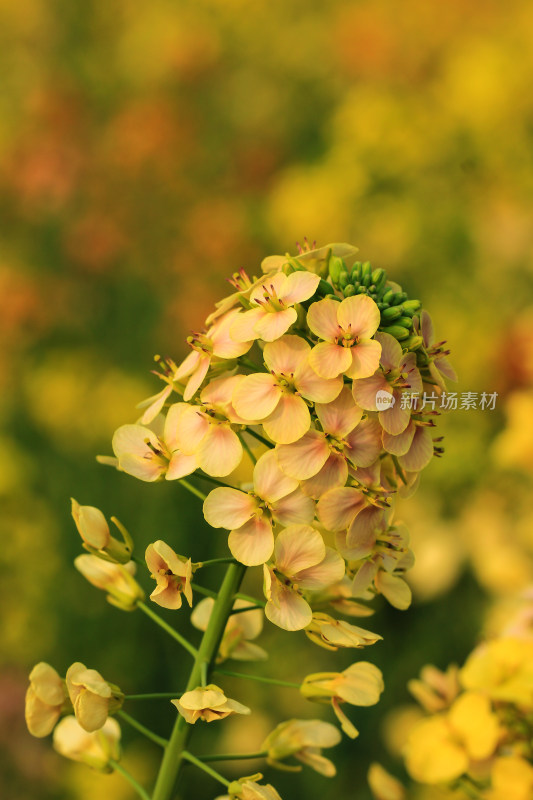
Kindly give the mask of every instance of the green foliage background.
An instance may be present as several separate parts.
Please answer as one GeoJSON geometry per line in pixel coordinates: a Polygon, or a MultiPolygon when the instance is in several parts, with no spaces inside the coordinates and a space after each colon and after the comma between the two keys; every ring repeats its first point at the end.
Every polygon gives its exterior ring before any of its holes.
{"type": "MultiPolygon", "coordinates": [[[[111,609],[71,566],[81,547],[69,514],[69,496],[120,517],[143,547],[159,536],[194,559],[225,554],[224,536],[201,522],[199,504],[175,485],[146,486],[95,463],[96,453],[108,453],[114,428],[136,418],[135,403],[160,388],[149,373],[154,352],[183,358],[185,335],[201,326],[214,301],[228,291],[224,279],[240,266],[257,273],[263,255],[291,250],[301,238],[358,243],[362,258],[385,268],[433,313],[439,338],[448,338],[460,377],[459,391],[499,391],[496,411],[453,411],[444,422],[447,454],[427,469],[419,495],[404,507],[420,551],[413,609],[402,613],[380,606],[371,626],[386,638],[364,655],[383,668],[388,689],[379,708],[351,712],[362,736],[337,748],[338,778],[329,781],[304,771],[297,776],[267,773],[284,798],[367,800],[367,764],[375,758],[402,774],[382,736],[390,727],[389,709],[410,702],[404,684],[426,663],[462,662],[476,641],[488,606],[531,582],[533,542],[526,499],[531,488],[533,351],[532,295],[533,7],[525,0],[449,0],[445,4],[421,1],[211,0],[108,0],[0,0],[0,291],[0,417],[1,586],[0,657],[0,779],[5,800],[86,800],[99,792],[111,800],[129,800],[131,793],[116,777],[101,777],[59,759],[47,743],[30,739],[21,720],[26,676],[35,661],[48,660],[61,672],[80,659],[131,692],[182,687],[188,659],[143,618],[111,609]]],[[[237,699],[261,708],[252,719],[206,731],[206,749],[253,748],[280,718],[311,715],[317,710],[285,691],[235,685],[237,699]]],[[[297,675],[304,650],[306,671],[351,663],[354,654],[330,656],[297,636],[266,628],[262,640],[272,653],[264,672],[282,677],[297,675]]],[[[158,754],[125,731],[126,765],[149,782],[158,754]]],[[[164,735],[175,713],[167,703],[139,708],[139,715],[164,735]]],[[[215,797],[215,785],[189,770],[188,782],[198,800],[215,797]]]]}

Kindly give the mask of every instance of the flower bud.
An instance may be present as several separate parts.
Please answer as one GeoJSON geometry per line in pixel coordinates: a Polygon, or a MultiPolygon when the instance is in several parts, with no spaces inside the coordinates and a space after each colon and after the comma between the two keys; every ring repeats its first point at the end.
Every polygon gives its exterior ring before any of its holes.
{"type": "Polygon", "coordinates": [[[41,738],[51,733],[62,712],[70,706],[65,683],[53,667],[44,662],[40,662],[32,670],[29,676],[30,684],[26,693],[25,708],[25,717],[28,729],[33,736],[41,738]]]}
{"type": "Polygon", "coordinates": [[[125,564],[130,561],[133,548],[133,542],[127,530],[116,518],[112,517],[111,520],[119,530],[123,538],[122,542],[112,536],[104,514],[97,507],[80,505],[71,497],[72,509],[72,515],[79,533],[83,541],[83,547],[92,554],[109,561],[125,564]]]}
{"type": "Polygon", "coordinates": [[[100,730],[89,733],[81,727],[74,716],[67,716],[55,728],[53,739],[53,745],[57,752],[68,758],[85,764],[95,770],[102,772],[109,773],[113,771],[113,767],[110,763],[111,760],[116,761],[120,758],[120,740],[121,732],[118,723],[113,719],[108,719],[100,730]]]}
{"type": "Polygon", "coordinates": [[[301,720],[293,719],[282,723],[275,728],[263,743],[262,748],[268,751],[268,761],[272,766],[276,766],[282,769],[293,769],[278,763],[284,759],[292,756],[311,767],[321,774],[331,778],[336,774],[335,765],[321,754],[321,748],[335,746],[340,742],[341,736],[337,728],[329,723],[319,720],[301,720]]]}
{"type": "Polygon", "coordinates": [[[103,727],[109,715],[119,710],[123,703],[124,696],[118,687],[105,681],[101,675],[96,670],[90,669],[80,662],[76,662],[69,667],[66,676],[66,684],[77,721],[85,731],[90,732],[96,731],[103,727]]]}
{"type": "Polygon", "coordinates": [[[74,561],[75,568],[93,585],[107,592],[107,599],[109,603],[123,610],[130,611],[134,610],[138,601],[144,600],[144,592],[133,576],[135,569],[135,565],[132,561],[125,565],[110,563],[94,555],[80,555],[74,561]]]}

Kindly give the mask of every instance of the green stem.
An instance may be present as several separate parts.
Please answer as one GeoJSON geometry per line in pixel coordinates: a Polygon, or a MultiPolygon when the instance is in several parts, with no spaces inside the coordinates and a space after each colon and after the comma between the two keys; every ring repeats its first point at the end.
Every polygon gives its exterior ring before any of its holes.
{"type": "Polygon", "coordinates": [[[246,441],[244,435],[238,434],[239,439],[244,449],[248,455],[250,459],[254,465],[257,463],[257,459],[253,453],[250,447],[246,441]]]}
{"type": "Polygon", "coordinates": [[[163,748],[167,746],[167,740],[159,736],[147,728],[142,724],[122,710],[118,710],[117,715],[131,726],[148,738],[163,748]]]}
{"type": "Polygon", "coordinates": [[[238,614],[253,610],[260,609],[264,608],[262,607],[264,606],[255,604],[256,605],[251,605],[241,608],[234,609],[230,612],[232,616],[238,614]]]}
{"type": "Polygon", "coordinates": [[[180,697],[183,693],[183,691],[179,691],[177,692],[155,693],[147,693],[139,694],[125,695],[124,700],[140,700],[163,699],[175,699],[180,697]]]}
{"type": "Polygon", "coordinates": [[[300,689],[301,684],[297,683],[289,682],[278,679],[231,671],[229,670],[216,668],[215,673],[231,677],[248,679],[260,682],[291,688],[295,688],[300,689]]]}
{"type": "Polygon", "coordinates": [[[178,480],[179,484],[186,488],[190,492],[202,500],[205,500],[207,496],[193,485],[183,478],[178,480]]]}
{"type": "Polygon", "coordinates": [[[264,372],[265,370],[264,366],[260,366],[249,359],[241,356],[238,360],[242,365],[252,369],[256,372],[264,372]]]}
{"type": "Polygon", "coordinates": [[[197,472],[195,476],[206,481],[214,484],[218,486],[229,488],[235,488],[229,484],[202,472],[197,472]]]}
{"type": "Polygon", "coordinates": [[[192,644],[167,623],[147,605],[141,601],[137,601],[137,607],[139,608],[149,617],[155,622],[191,654],[195,659],[197,655],[197,650],[192,644]]]}
{"type": "MultiPolygon", "coordinates": [[[[211,671],[229,615],[233,605],[235,594],[238,590],[247,568],[239,563],[232,563],[228,567],[211,614],[207,628],[202,638],[198,652],[187,683],[186,691],[191,691],[199,686],[201,679],[201,664],[206,660],[209,665],[208,674],[211,671]]],[[[156,782],[152,800],[170,800],[180,769],[188,741],[193,731],[193,726],[187,723],[182,716],[178,715],[168,744],[166,748],[156,782]]]]}
{"type": "MultiPolygon", "coordinates": [[[[219,558],[211,559],[199,562],[199,568],[204,568],[202,567],[220,564],[235,563],[235,559],[232,557],[225,557],[219,558]]],[[[215,594],[217,593],[212,593],[215,594]]]]}
{"type": "Polygon", "coordinates": [[[246,754],[212,754],[199,757],[202,762],[237,760],[256,759],[265,758],[269,753],[266,751],[246,754]]]}
{"type": "Polygon", "coordinates": [[[129,772],[118,762],[114,760],[110,759],[109,763],[118,773],[122,775],[143,800],[151,800],[150,796],[129,772]]]}
{"type": "Polygon", "coordinates": [[[196,592],[204,595],[208,597],[215,598],[217,597],[217,593],[215,591],[208,589],[193,582],[191,582],[191,588],[196,592]]]}
{"type": "Polygon", "coordinates": [[[204,763],[189,752],[184,750],[181,755],[183,759],[185,759],[196,766],[200,769],[208,774],[216,780],[221,783],[226,787],[230,785],[230,782],[227,780],[215,770],[209,767],[204,763]]]}
{"type": "Polygon", "coordinates": [[[234,598],[245,600],[249,602],[254,605],[257,605],[261,607],[265,607],[266,601],[241,593],[236,593],[234,598]]]}
{"type": "Polygon", "coordinates": [[[249,428],[246,429],[248,433],[259,441],[267,446],[271,449],[274,447],[274,444],[261,435],[249,428]]]}

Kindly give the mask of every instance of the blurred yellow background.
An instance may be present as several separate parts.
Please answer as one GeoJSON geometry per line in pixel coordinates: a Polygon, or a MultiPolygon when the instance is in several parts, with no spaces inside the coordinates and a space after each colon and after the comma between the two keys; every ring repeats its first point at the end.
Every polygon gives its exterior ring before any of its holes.
{"type": "MultiPolygon", "coordinates": [[[[337,748],[338,778],[329,781],[312,774],[269,776],[284,798],[367,800],[366,768],[376,758],[398,772],[389,709],[410,702],[404,685],[426,663],[463,662],[483,628],[512,612],[517,594],[533,582],[533,224],[533,6],[526,0],[371,1],[157,0],[138,4],[127,0],[0,0],[0,293],[0,415],[1,588],[0,653],[0,783],[5,800],[129,800],[132,791],[115,776],[102,777],[60,759],[46,742],[31,739],[24,727],[22,709],[27,674],[35,662],[46,659],[62,673],[73,660],[82,660],[131,692],[181,688],[187,663],[145,620],[110,608],[71,566],[80,546],[69,510],[69,496],[120,517],[142,547],[160,536],[195,559],[224,552],[224,539],[200,522],[200,508],[175,485],[144,486],[95,463],[96,453],[108,453],[114,427],[136,419],[135,403],[160,388],[150,372],[154,352],[183,358],[185,335],[201,326],[214,301],[227,293],[225,278],[240,266],[256,274],[264,254],[295,250],[296,240],[349,241],[431,310],[439,337],[448,339],[460,380],[458,391],[499,392],[495,411],[452,411],[444,421],[446,455],[426,470],[419,493],[403,505],[418,561],[411,578],[417,601],[408,613],[380,607],[371,627],[386,637],[370,654],[384,671],[387,690],[381,706],[357,714],[361,737],[337,748]]],[[[253,685],[238,689],[238,699],[264,709],[207,736],[225,735],[223,750],[252,749],[283,716],[309,716],[315,711],[285,689],[265,691],[253,685]]],[[[268,629],[260,642],[272,648],[268,674],[285,675],[288,657],[304,640],[268,629]]],[[[158,753],[125,731],[126,765],[149,782],[158,753]]],[[[139,716],[165,735],[174,713],[167,703],[139,709],[139,716]]],[[[200,774],[193,793],[198,800],[214,798],[217,788],[200,774]]],[[[306,657],[317,669],[328,663],[329,655],[307,646],[306,657]]]]}

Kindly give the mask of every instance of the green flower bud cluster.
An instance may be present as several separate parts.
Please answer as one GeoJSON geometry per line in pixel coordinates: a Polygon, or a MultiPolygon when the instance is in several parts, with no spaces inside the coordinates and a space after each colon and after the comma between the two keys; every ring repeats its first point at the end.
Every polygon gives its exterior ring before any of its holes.
{"type": "Polygon", "coordinates": [[[329,260],[329,278],[334,287],[342,296],[330,294],[329,296],[339,300],[359,294],[367,294],[375,301],[381,313],[381,322],[378,330],[388,333],[401,342],[403,347],[414,350],[420,347],[423,342],[421,337],[414,335],[413,330],[413,318],[421,309],[421,301],[414,299],[409,299],[408,295],[397,284],[388,282],[386,270],[379,268],[373,270],[370,262],[356,262],[349,268],[342,259],[332,255],[329,260]]]}

